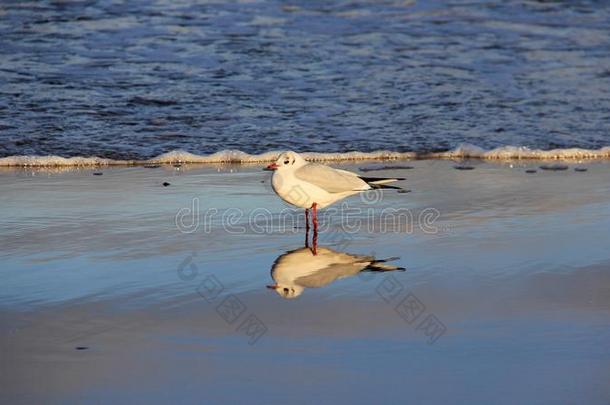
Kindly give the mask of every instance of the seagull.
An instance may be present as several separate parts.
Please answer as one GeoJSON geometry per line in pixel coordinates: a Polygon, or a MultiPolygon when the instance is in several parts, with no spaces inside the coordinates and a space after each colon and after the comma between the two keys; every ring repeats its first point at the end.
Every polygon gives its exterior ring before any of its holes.
{"type": "Polygon", "coordinates": [[[364,271],[386,271],[405,270],[404,268],[384,263],[399,258],[391,258],[383,260],[377,260],[372,256],[357,255],[336,251],[326,247],[320,247],[315,255],[309,248],[305,247],[287,252],[277,258],[272,266],[271,275],[275,283],[266,287],[273,289],[282,297],[288,299],[295,298],[302,294],[305,288],[318,288],[326,286],[336,280],[352,276],[364,271]]]}
{"type": "Polygon", "coordinates": [[[306,230],[309,231],[309,209],[312,209],[312,220],[315,236],[317,233],[317,211],[349,196],[374,189],[402,189],[399,187],[386,184],[405,179],[403,178],[378,178],[364,177],[352,172],[331,167],[316,163],[310,163],[294,151],[287,151],[280,154],[279,158],[273,163],[269,164],[264,170],[273,171],[272,180],[272,188],[279,197],[288,203],[297,207],[305,209],[306,225],[306,230]]]}

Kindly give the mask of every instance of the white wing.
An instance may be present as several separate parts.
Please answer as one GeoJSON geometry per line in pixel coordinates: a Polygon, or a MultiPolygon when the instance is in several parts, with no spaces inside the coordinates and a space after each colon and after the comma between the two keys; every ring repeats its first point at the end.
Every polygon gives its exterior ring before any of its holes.
{"type": "Polygon", "coordinates": [[[272,268],[272,277],[276,282],[290,284],[295,284],[305,287],[321,287],[330,283],[337,279],[354,275],[369,265],[374,259],[373,257],[360,255],[353,255],[348,253],[338,252],[326,247],[319,247],[315,256],[309,248],[303,248],[288,252],[278,258],[275,262],[272,268]]]}
{"type": "Polygon", "coordinates": [[[351,263],[349,264],[334,264],[327,267],[307,276],[300,277],[295,279],[295,284],[308,288],[317,288],[325,286],[338,279],[355,275],[356,274],[366,267],[367,263],[351,263]]]}
{"type": "Polygon", "coordinates": [[[371,188],[366,182],[359,178],[357,174],[343,170],[335,169],[321,164],[311,163],[300,168],[295,171],[295,176],[299,179],[315,185],[330,193],[339,193],[351,191],[367,190],[371,188]]]}

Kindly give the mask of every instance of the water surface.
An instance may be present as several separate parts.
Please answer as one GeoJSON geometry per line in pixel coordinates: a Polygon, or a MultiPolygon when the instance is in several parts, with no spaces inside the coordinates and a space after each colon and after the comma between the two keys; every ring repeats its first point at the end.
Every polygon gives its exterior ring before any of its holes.
{"type": "Polygon", "coordinates": [[[147,158],[180,148],[199,155],[232,148],[255,154],[280,148],[335,153],[349,150],[438,151],[469,143],[488,149],[508,145],[545,149],[575,147],[594,149],[609,145],[610,115],[610,5],[599,1],[428,1],[339,1],[266,1],[192,3],[188,1],[136,0],[123,3],[108,1],[4,1],[0,7],[0,156],[25,155],[97,156],[124,159],[147,158]]]}

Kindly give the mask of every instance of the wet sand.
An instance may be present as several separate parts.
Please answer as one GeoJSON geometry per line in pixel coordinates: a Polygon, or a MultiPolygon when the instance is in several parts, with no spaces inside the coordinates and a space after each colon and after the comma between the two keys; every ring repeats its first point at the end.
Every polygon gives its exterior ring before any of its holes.
{"type": "MultiPolygon", "coordinates": [[[[0,295],[0,401],[4,403],[216,403],[229,400],[262,403],[410,402],[417,403],[608,403],[610,366],[610,252],[607,248],[610,219],[610,165],[607,161],[568,163],[568,170],[540,170],[544,162],[420,161],[376,163],[404,168],[365,172],[367,176],[402,176],[408,193],[389,192],[350,198],[325,215],[318,244],[334,252],[397,259],[390,262],[406,271],[366,272],[337,279],[317,288],[305,287],[297,298],[286,300],[265,286],[274,283],[271,271],[277,258],[304,246],[303,214],[286,207],[269,189],[269,174],[260,171],[260,166],[200,165],[41,170],[5,169],[0,170],[0,250],[2,257],[0,295]],[[473,170],[456,170],[454,166],[470,166],[473,170]]],[[[339,165],[350,170],[375,167],[374,161],[339,165]]]]}

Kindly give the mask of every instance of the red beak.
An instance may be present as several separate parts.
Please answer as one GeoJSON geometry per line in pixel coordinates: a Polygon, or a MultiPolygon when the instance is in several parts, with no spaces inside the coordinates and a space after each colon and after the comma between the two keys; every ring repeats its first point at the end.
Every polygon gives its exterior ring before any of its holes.
{"type": "Polygon", "coordinates": [[[275,163],[271,163],[264,169],[262,170],[271,171],[278,169],[279,166],[275,163]]]}
{"type": "Polygon", "coordinates": [[[266,287],[270,289],[277,289],[279,287],[276,283],[276,285],[267,285],[266,287]]]}

